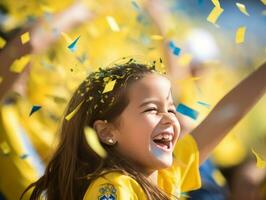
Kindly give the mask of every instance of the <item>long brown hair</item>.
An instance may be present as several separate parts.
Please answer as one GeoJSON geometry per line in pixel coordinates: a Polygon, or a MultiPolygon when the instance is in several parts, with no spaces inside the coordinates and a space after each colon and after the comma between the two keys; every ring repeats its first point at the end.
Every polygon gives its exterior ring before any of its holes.
{"type": "Polygon", "coordinates": [[[120,114],[125,109],[129,102],[127,91],[127,87],[132,83],[143,78],[146,74],[155,72],[155,65],[150,65],[138,64],[131,59],[129,62],[104,69],[100,69],[90,74],[80,85],[74,93],[69,103],[66,113],[67,114],[74,110],[80,104],[78,112],[68,122],[64,117],[60,131],[60,141],[58,147],[48,165],[43,176],[29,186],[23,193],[21,197],[30,189],[34,188],[30,198],[32,200],[38,199],[42,196],[49,200],[67,199],[72,200],[82,199],[88,187],[92,181],[106,173],[113,171],[118,171],[135,179],[141,186],[145,192],[149,200],[157,199],[168,200],[171,198],[153,184],[138,170],[127,160],[126,160],[116,152],[112,146],[101,143],[108,154],[106,158],[101,157],[93,151],[87,142],[84,133],[84,127],[88,126],[93,127],[94,120],[105,120],[112,122],[117,119],[120,114]],[[116,80],[115,86],[111,92],[103,93],[102,92],[107,81],[116,80]]]}

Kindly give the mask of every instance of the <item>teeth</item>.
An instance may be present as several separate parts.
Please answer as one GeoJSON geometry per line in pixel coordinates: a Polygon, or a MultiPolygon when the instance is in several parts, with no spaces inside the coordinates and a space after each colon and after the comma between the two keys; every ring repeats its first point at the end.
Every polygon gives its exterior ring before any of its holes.
{"type": "Polygon", "coordinates": [[[166,141],[171,141],[173,138],[173,136],[168,134],[161,134],[159,135],[155,137],[154,136],[154,140],[160,140],[164,139],[166,141]]]}

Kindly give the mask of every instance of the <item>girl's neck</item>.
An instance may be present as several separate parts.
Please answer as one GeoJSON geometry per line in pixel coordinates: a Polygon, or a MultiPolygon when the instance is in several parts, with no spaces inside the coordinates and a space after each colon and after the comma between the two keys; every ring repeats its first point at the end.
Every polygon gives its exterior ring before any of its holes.
{"type": "Polygon", "coordinates": [[[157,170],[147,173],[147,176],[150,181],[154,184],[157,185],[158,171],[159,170],[157,170]]]}

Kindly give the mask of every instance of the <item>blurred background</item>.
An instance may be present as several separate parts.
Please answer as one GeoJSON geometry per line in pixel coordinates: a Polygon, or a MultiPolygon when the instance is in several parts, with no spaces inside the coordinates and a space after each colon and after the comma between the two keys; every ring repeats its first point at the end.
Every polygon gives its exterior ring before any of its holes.
{"type": "MultiPolygon", "coordinates": [[[[18,200],[21,192],[42,174],[57,143],[57,131],[67,103],[72,93],[81,81],[91,72],[117,62],[124,57],[133,57],[144,63],[162,59],[162,63],[157,70],[166,70],[172,85],[176,104],[181,102],[197,111],[199,115],[197,119],[193,119],[188,116],[179,115],[182,128],[182,134],[186,134],[201,122],[221,98],[240,81],[266,60],[266,0],[219,0],[139,0],[67,0],[63,1],[55,0],[0,0],[0,7],[0,183],[0,200],[18,200]]],[[[266,100],[264,96],[252,110],[230,133],[215,150],[210,158],[201,168],[203,186],[201,190],[187,194],[187,199],[242,199],[253,200],[266,199],[266,100]]],[[[233,112],[229,109],[225,114],[233,112]]]]}

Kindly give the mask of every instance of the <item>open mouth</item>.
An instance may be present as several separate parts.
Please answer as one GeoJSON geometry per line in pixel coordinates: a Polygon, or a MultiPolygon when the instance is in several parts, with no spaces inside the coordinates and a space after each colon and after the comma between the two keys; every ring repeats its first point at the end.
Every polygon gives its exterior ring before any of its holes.
{"type": "Polygon", "coordinates": [[[173,135],[167,134],[161,134],[153,138],[153,142],[157,145],[156,146],[164,150],[169,151],[172,149],[172,145],[173,135]]]}

